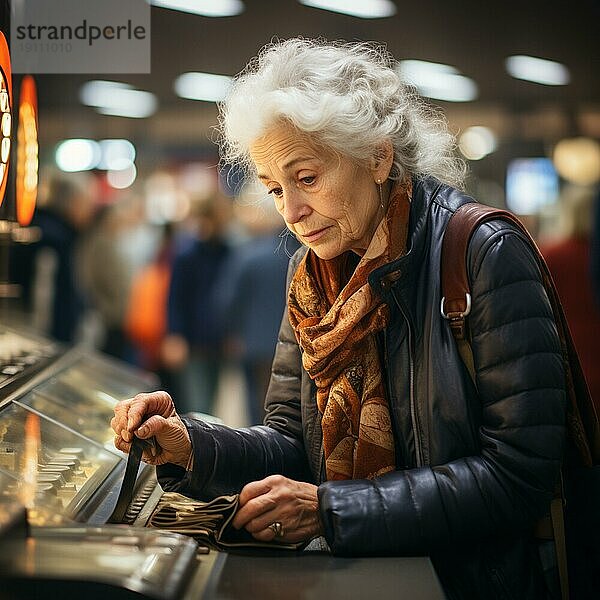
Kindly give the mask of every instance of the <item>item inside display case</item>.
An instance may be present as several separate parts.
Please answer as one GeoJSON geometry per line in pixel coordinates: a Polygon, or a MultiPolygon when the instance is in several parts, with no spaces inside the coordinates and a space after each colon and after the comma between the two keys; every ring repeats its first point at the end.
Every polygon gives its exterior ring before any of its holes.
{"type": "Polygon", "coordinates": [[[0,411],[0,472],[8,476],[8,484],[2,487],[2,494],[22,501],[29,510],[30,524],[46,525],[76,518],[78,512],[122,459],[118,454],[111,452],[89,439],[19,405],[12,403],[0,411]],[[34,440],[35,451],[32,464],[31,447],[31,429],[27,418],[34,414],[39,423],[39,440],[34,440]]]}
{"type": "Polygon", "coordinates": [[[40,339],[10,330],[0,326],[0,388],[4,388],[14,381],[22,380],[24,376],[34,372],[58,353],[58,345],[48,340],[40,339]]]}

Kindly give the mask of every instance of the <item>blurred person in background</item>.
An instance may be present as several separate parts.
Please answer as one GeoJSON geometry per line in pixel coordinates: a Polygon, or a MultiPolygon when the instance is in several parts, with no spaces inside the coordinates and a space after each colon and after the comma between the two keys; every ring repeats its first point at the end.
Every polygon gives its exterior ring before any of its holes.
{"type": "Polygon", "coordinates": [[[161,349],[167,330],[167,306],[175,246],[174,228],[170,222],[163,226],[161,240],[155,256],[135,274],[131,287],[125,319],[125,329],[129,340],[134,348],[136,364],[157,374],[161,382],[161,387],[169,392],[172,388],[172,374],[164,367],[161,353],[161,349]]]}
{"type": "Polygon", "coordinates": [[[97,182],[91,175],[80,173],[51,173],[47,182],[41,181],[41,188],[45,190],[47,196],[41,198],[31,223],[32,230],[40,235],[33,243],[16,245],[11,251],[11,280],[22,287],[23,308],[31,317],[31,322],[36,329],[60,341],[69,343],[77,341],[85,305],[80,283],[76,271],[76,256],[79,250],[79,244],[96,212],[97,182]]]}
{"type": "Polygon", "coordinates": [[[600,364],[598,357],[600,338],[600,305],[595,302],[591,272],[591,238],[596,197],[594,188],[571,184],[564,187],[560,197],[560,212],[558,224],[558,239],[541,247],[559,293],[581,362],[592,397],[600,402],[600,364]]]}
{"type": "Polygon", "coordinates": [[[100,210],[81,247],[79,265],[80,278],[89,306],[100,316],[99,349],[112,356],[133,363],[133,349],[124,330],[125,318],[129,299],[134,267],[130,258],[124,251],[122,242],[137,225],[139,216],[136,207],[136,200],[132,197],[119,195],[112,203],[104,205],[100,210]]]}
{"type": "Polygon", "coordinates": [[[230,248],[225,238],[226,227],[230,218],[231,200],[219,194],[213,194],[206,198],[192,200],[191,217],[195,226],[195,239],[174,257],[167,307],[167,333],[162,343],[161,354],[163,364],[173,375],[173,385],[177,392],[177,409],[182,412],[197,412],[213,414],[222,363],[221,347],[224,335],[218,325],[211,297],[215,281],[229,254],[230,248]]]}
{"type": "Polygon", "coordinates": [[[251,424],[262,424],[265,415],[264,402],[270,378],[273,356],[285,303],[285,284],[289,259],[300,245],[293,235],[286,235],[285,223],[267,198],[260,203],[251,203],[244,194],[236,203],[236,215],[250,236],[249,240],[235,247],[223,268],[215,285],[214,302],[219,325],[226,334],[225,351],[227,356],[239,361],[245,380],[248,414],[251,424]]]}
{"type": "MultiPolygon", "coordinates": [[[[598,205],[597,190],[588,186],[569,184],[564,187],[560,197],[560,208],[557,239],[542,246],[541,248],[556,285],[561,300],[592,398],[600,410],[600,364],[598,357],[600,342],[600,297],[594,297],[594,283],[600,286],[599,272],[593,270],[600,268],[599,247],[592,244],[593,235],[600,235],[594,228],[599,225],[600,209],[598,205]]],[[[563,473],[563,484],[567,492],[567,507],[570,493],[576,500],[576,510],[567,510],[565,514],[567,537],[572,536],[569,545],[569,576],[572,598],[595,598],[598,592],[600,556],[600,515],[596,501],[600,494],[600,467],[569,469],[563,473]]]]}

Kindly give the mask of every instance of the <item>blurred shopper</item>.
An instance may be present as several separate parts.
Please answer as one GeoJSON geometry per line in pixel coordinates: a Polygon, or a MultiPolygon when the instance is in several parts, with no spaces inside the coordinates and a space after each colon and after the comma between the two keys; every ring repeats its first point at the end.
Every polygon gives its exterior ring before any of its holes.
{"type": "Polygon", "coordinates": [[[590,269],[591,232],[595,198],[594,191],[590,188],[572,185],[565,188],[561,196],[560,239],[542,248],[543,252],[556,284],[561,299],[592,396],[595,400],[600,400],[600,364],[597,358],[600,346],[600,309],[594,298],[590,269]]]}
{"type": "Polygon", "coordinates": [[[265,415],[264,402],[270,378],[272,362],[282,315],[285,307],[285,285],[289,258],[300,246],[292,235],[280,235],[285,229],[285,224],[270,202],[259,205],[241,205],[238,212],[252,238],[236,248],[221,273],[215,288],[215,305],[220,324],[227,333],[226,349],[228,355],[239,361],[245,378],[248,413],[251,424],[261,424],[265,415]]]}
{"type": "Polygon", "coordinates": [[[124,330],[124,324],[132,278],[132,269],[121,249],[120,241],[134,225],[128,205],[130,199],[124,198],[102,208],[82,245],[79,268],[81,280],[89,305],[99,313],[102,327],[100,349],[114,357],[132,362],[132,349],[124,330]]]}
{"type": "Polygon", "coordinates": [[[161,355],[165,367],[174,373],[174,385],[178,391],[178,411],[183,412],[199,412],[212,414],[222,365],[221,347],[223,335],[217,324],[211,297],[214,283],[229,253],[229,247],[225,240],[224,233],[230,214],[230,200],[217,194],[192,203],[192,218],[195,222],[197,238],[175,257],[168,296],[167,333],[162,345],[161,355]]]}
{"type": "Polygon", "coordinates": [[[84,300],[76,274],[75,257],[82,234],[91,223],[96,210],[95,197],[96,186],[93,177],[77,173],[55,173],[47,183],[47,196],[37,209],[30,226],[39,232],[39,239],[33,243],[15,246],[11,254],[11,280],[22,287],[23,308],[30,316],[34,327],[60,341],[75,342],[84,311],[84,300]]]}
{"type": "Polygon", "coordinates": [[[129,297],[125,320],[125,331],[135,350],[136,363],[143,368],[154,372],[160,377],[162,389],[171,390],[171,375],[164,367],[161,355],[161,347],[167,331],[167,306],[174,252],[173,226],[169,223],[164,226],[162,239],[155,257],[134,276],[129,297]]]}
{"type": "MultiPolygon", "coordinates": [[[[600,270],[600,261],[598,239],[595,248],[592,242],[593,235],[600,236],[599,226],[600,210],[596,193],[592,188],[570,185],[562,192],[558,240],[542,249],[558,290],[567,318],[592,397],[599,408],[600,396],[600,364],[597,358],[600,340],[600,296],[594,298],[594,284],[600,286],[600,270]]],[[[572,509],[566,512],[566,529],[571,538],[569,544],[569,576],[572,598],[596,598],[599,583],[600,547],[600,517],[596,500],[600,495],[600,467],[567,470],[564,480],[568,497],[576,499],[576,504],[570,503],[572,509]]]]}

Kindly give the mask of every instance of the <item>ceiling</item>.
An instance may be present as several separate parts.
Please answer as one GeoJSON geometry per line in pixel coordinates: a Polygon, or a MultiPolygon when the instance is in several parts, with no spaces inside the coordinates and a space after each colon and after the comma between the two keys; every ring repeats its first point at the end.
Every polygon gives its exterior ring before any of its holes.
{"type": "Polygon", "coordinates": [[[40,101],[40,132],[43,149],[66,137],[128,137],[157,160],[192,151],[201,152],[214,147],[209,141],[217,112],[213,104],[180,99],[173,92],[173,80],[185,71],[202,71],[232,75],[238,72],[259,49],[275,37],[286,38],[297,35],[350,40],[375,40],[385,42],[396,59],[413,58],[450,64],[475,80],[479,88],[479,100],[462,104],[438,102],[448,116],[451,126],[457,130],[470,125],[489,125],[508,146],[516,142],[551,143],[563,136],[585,134],[600,137],[600,0],[530,0],[495,2],[464,0],[453,2],[430,0],[396,1],[398,13],[391,18],[366,20],[307,7],[294,0],[245,0],[246,10],[240,17],[208,18],[152,7],[152,72],[147,75],[41,75],[37,77],[40,101]],[[93,109],[79,104],[78,93],[81,84],[93,77],[127,82],[157,94],[160,110],[149,119],[130,119],[98,115],[93,109]],[[511,78],[504,69],[504,58],[513,54],[528,54],[558,61],[566,65],[571,72],[571,84],[562,87],[544,86],[511,78]]]}

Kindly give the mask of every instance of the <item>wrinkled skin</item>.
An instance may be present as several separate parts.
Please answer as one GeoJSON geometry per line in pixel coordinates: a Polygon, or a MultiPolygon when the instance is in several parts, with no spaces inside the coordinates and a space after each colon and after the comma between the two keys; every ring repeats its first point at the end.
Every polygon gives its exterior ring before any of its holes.
{"type": "Polygon", "coordinates": [[[133,398],[119,402],[114,409],[115,415],[111,421],[111,426],[115,433],[115,447],[124,452],[129,452],[134,434],[141,439],[155,438],[156,446],[153,453],[145,449],[142,459],[147,463],[157,465],[172,463],[186,468],[191,460],[192,452],[191,442],[186,428],[176,412],[172,399],[168,393],[161,391],[138,394],[133,398]]]}
{"type": "MultiPolygon", "coordinates": [[[[232,525],[238,528],[245,527],[257,540],[272,541],[276,535],[268,526],[277,521],[283,523],[283,530],[277,540],[293,543],[311,539],[321,533],[321,527],[318,517],[317,487],[311,484],[293,481],[277,474],[248,484],[241,490],[239,508],[232,525]]],[[[177,414],[171,396],[163,391],[139,394],[133,398],[119,402],[115,407],[115,415],[110,423],[115,433],[115,446],[124,452],[129,452],[134,435],[143,439],[154,437],[156,441],[154,452],[144,451],[143,460],[149,464],[160,465],[167,463],[175,464],[188,469],[192,468],[192,447],[187,429],[177,414]]],[[[202,464],[195,467],[202,468],[202,464]]]]}
{"type": "Polygon", "coordinates": [[[363,164],[317,145],[308,135],[299,132],[284,123],[270,129],[252,145],[250,153],[259,177],[273,198],[277,209],[284,219],[288,227],[302,243],[309,247],[322,259],[329,260],[349,250],[363,255],[384,213],[384,208],[391,186],[391,182],[383,183],[381,198],[376,181],[386,182],[392,164],[393,154],[391,143],[385,142],[379,152],[380,158],[370,160],[363,164]]]}

